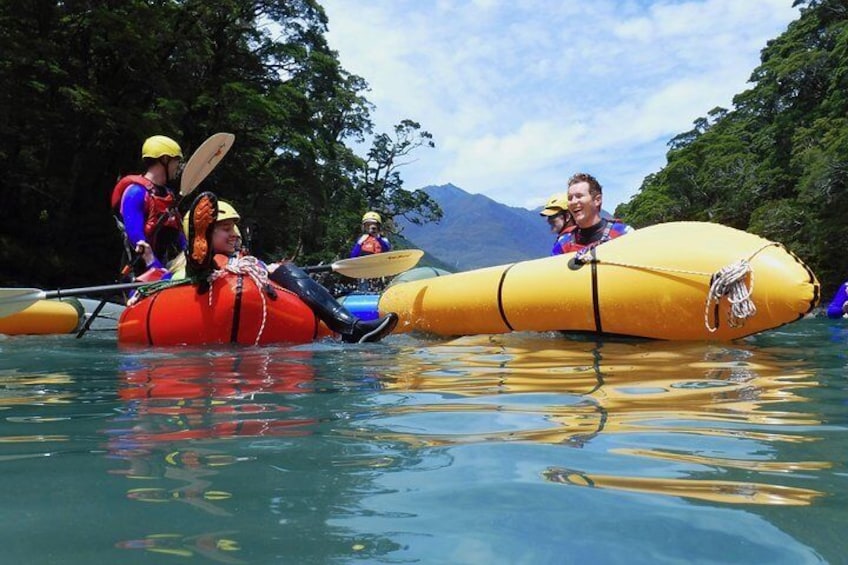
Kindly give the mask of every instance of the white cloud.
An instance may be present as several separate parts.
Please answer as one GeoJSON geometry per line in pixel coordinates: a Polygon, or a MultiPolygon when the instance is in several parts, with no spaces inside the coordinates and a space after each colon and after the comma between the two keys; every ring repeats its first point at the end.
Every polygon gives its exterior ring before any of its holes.
{"type": "Polygon", "coordinates": [[[408,188],[451,182],[470,192],[480,192],[507,204],[533,207],[540,204],[576,170],[589,170],[605,185],[607,207],[628,199],[637,189],[643,177],[663,166],[667,139],[690,128],[693,120],[719,105],[729,108],[733,96],[748,87],[746,81],[759,62],[759,52],[768,40],[779,35],[798,13],[789,0],[700,0],[676,1],[596,0],[592,2],[570,2],[487,0],[370,0],[366,2],[323,0],[330,21],[328,39],[347,70],[364,77],[373,88],[367,97],[377,106],[374,117],[379,130],[386,131],[403,118],[414,119],[435,136],[436,150],[421,149],[402,173],[408,188]]]}

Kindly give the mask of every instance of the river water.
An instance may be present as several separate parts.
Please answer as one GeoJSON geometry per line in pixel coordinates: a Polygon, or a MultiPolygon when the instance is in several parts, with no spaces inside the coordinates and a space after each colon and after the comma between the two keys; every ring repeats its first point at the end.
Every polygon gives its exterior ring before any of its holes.
{"type": "Polygon", "coordinates": [[[811,318],[737,342],[716,344],[610,340],[552,334],[517,334],[446,339],[393,335],[381,344],[352,345],[324,342],[298,347],[130,349],[117,346],[114,332],[92,332],[80,339],[69,336],[0,338],[0,472],[4,481],[1,537],[4,563],[50,564],[133,563],[788,563],[842,562],[848,550],[846,452],[846,350],[848,326],[821,318],[811,318]]]}

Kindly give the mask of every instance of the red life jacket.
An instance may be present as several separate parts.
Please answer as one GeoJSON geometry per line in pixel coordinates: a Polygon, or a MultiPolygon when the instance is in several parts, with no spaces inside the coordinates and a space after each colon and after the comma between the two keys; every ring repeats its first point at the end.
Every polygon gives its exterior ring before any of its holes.
{"type": "Polygon", "coordinates": [[[366,240],[360,246],[362,254],[378,254],[382,252],[383,248],[382,244],[379,239],[373,236],[368,235],[366,240]]]}
{"type": "Polygon", "coordinates": [[[156,185],[152,181],[141,175],[128,175],[121,178],[113,189],[111,200],[112,209],[114,214],[121,218],[120,210],[122,198],[127,188],[132,184],[138,184],[146,188],[145,203],[145,221],[144,230],[145,238],[150,244],[155,246],[156,235],[159,229],[166,228],[182,231],[181,219],[177,209],[175,195],[169,190],[164,196],[156,195],[155,190],[156,185]]]}

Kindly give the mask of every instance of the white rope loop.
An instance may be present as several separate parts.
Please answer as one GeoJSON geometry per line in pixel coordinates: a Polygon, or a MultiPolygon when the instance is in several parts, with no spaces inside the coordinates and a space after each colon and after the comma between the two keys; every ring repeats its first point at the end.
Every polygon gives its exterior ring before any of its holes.
{"type": "Polygon", "coordinates": [[[219,278],[224,276],[229,273],[239,275],[244,275],[249,277],[260,291],[262,307],[262,321],[253,345],[258,345],[267,323],[267,305],[264,289],[269,283],[267,267],[259,260],[255,257],[249,255],[236,258],[231,258],[228,263],[223,269],[217,270],[213,270],[208,279],[210,285],[209,298],[209,305],[212,306],[212,283],[219,278]]]}
{"type": "Polygon", "coordinates": [[[734,328],[743,326],[746,320],[755,315],[757,311],[756,306],[751,298],[753,292],[754,282],[753,271],[748,261],[744,259],[720,269],[713,277],[705,305],[704,319],[706,329],[712,333],[718,330],[718,319],[715,326],[710,323],[709,314],[711,307],[718,304],[722,297],[726,296],[730,306],[728,312],[728,325],[734,328]]]}

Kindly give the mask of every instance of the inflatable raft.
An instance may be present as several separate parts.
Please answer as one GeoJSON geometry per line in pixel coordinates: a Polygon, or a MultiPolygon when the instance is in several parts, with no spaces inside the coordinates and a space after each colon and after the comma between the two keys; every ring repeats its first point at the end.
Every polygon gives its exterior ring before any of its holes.
{"type": "Polygon", "coordinates": [[[39,300],[25,309],[12,315],[0,318],[0,334],[15,335],[33,334],[37,335],[54,334],[63,334],[75,331],[80,325],[85,315],[85,310],[78,300],[72,298],[60,300],[39,300]]]}
{"type": "Polygon", "coordinates": [[[801,318],[818,304],[820,289],[816,277],[804,263],[781,245],[723,225],[697,222],[675,222],[648,227],[597,246],[578,261],[574,253],[391,285],[379,299],[379,313],[395,312],[401,317],[395,332],[421,331],[444,336],[503,333],[513,331],[576,331],[671,340],[731,340],[774,328],[801,318]]]}
{"type": "Polygon", "coordinates": [[[263,286],[248,275],[227,272],[212,283],[207,291],[200,293],[196,285],[180,284],[158,288],[126,308],[118,324],[118,343],[146,345],[206,345],[231,343],[245,345],[264,345],[274,343],[308,343],[320,337],[332,335],[329,329],[317,319],[311,309],[294,294],[272,283],[263,286]]]}
{"type": "Polygon", "coordinates": [[[318,321],[311,309],[294,294],[270,282],[268,286],[272,289],[270,293],[250,276],[227,272],[212,283],[206,292],[200,293],[196,285],[186,284],[166,286],[152,292],[126,308],[118,322],[118,343],[154,346],[226,344],[259,345],[277,343],[308,343],[320,337],[331,335],[331,331],[318,321]]]}

